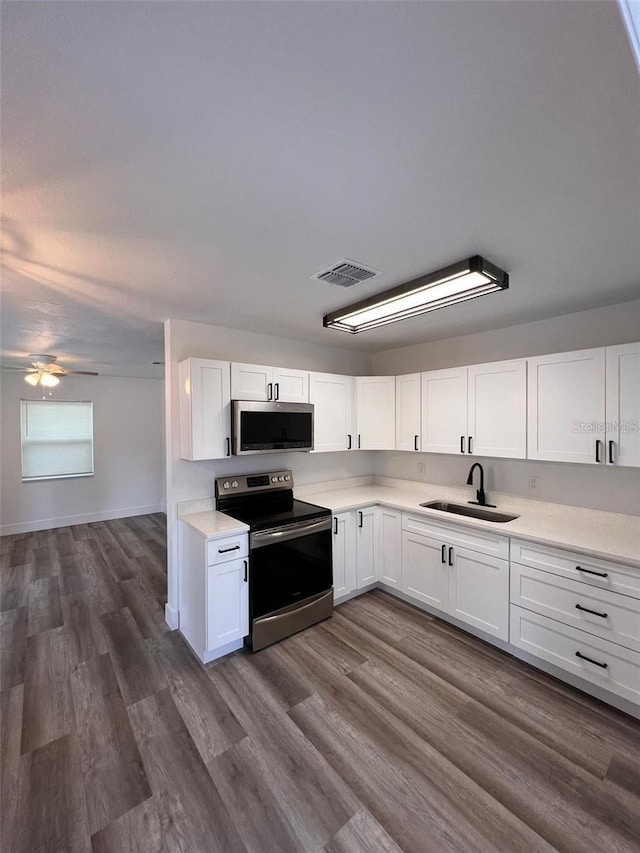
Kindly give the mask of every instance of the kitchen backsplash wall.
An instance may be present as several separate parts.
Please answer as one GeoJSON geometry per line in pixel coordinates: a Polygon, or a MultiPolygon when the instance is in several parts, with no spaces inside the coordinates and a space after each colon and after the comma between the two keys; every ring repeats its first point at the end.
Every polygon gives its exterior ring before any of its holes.
{"type": "MultiPolygon", "coordinates": [[[[619,468],[521,460],[513,460],[464,456],[387,451],[373,453],[373,467],[376,475],[439,484],[445,486],[465,486],[470,466],[475,462],[481,462],[485,471],[485,487],[490,503],[491,491],[499,492],[530,499],[640,516],[640,471],[636,468],[619,468]],[[530,477],[536,477],[536,489],[530,488],[530,477]],[[424,465],[424,473],[418,469],[424,465]]],[[[470,500],[474,498],[478,477],[476,472],[474,487],[468,487],[470,500]]]]}

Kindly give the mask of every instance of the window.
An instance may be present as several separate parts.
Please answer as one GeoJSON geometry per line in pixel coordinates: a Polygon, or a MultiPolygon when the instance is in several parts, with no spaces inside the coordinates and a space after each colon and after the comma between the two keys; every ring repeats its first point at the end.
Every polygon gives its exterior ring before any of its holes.
{"type": "Polygon", "coordinates": [[[93,475],[93,402],[73,402],[21,400],[21,429],[22,481],[93,475]]]}

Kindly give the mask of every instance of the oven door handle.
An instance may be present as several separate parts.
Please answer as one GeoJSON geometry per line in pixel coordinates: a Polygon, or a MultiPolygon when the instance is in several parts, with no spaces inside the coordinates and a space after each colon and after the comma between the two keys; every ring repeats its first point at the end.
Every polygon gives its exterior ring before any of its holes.
{"type": "Polygon", "coordinates": [[[299,538],[324,531],[331,531],[332,527],[332,520],[330,515],[318,521],[307,522],[297,525],[287,525],[262,531],[258,531],[250,534],[250,548],[255,549],[299,538]]]}

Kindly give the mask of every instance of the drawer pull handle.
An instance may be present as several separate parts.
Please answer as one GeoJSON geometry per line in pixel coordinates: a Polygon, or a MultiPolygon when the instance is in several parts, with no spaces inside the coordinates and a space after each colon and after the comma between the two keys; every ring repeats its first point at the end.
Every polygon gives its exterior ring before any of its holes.
{"type": "Polygon", "coordinates": [[[245,560],[243,561],[244,567],[244,583],[248,582],[248,562],[249,561],[245,560]]]}
{"type": "Polygon", "coordinates": [[[575,656],[583,660],[587,661],[595,665],[604,669],[608,668],[608,664],[597,661],[584,655],[580,652],[576,650],[575,656]]]}
{"type": "Polygon", "coordinates": [[[241,549],[240,548],[240,546],[241,545],[237,544],[231,547],[222,549],[218,549],[218,553],[226,553],[241,549]]]}
{"type": "Polygon", "coordinates": [[[577,571],[593,575],[604,578],[608,578],[608,573],[599,572],[583,568],[579,566],[575,566],[577,571]]]}
{"type": "Polygon", "coordinates": [[[448,550],[448,564],[449,566],[453,566],[453,547],[450,546],[448,550]]]}
{"type": "Polygon", "coordinates": [[[446,547],[447,547],[444,543],[441,547],[441,561],[444,565],[446,562],[446,547]]]}
{"type": "Polygon", "coordinates": [[[586,612],[599,617],[603,618],[607,618],[608,614],[592,610],[582,606],[576,603],[575,608],[581,611],[586,612]]]}

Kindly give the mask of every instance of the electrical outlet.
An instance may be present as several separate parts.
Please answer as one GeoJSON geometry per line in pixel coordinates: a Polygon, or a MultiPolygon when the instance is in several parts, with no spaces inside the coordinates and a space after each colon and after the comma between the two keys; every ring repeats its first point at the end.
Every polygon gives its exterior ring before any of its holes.
{"type": "Polygon", "coordinates": [[[417,470],[418,470],[418,474],[424,474],[425,472],[425,464],[423,463],[418,463],[417,470]]]}
{"type": "Polygon", "coordinates": [[[529,489],[534,490],[538,488],[538,477],[536,476],[530,476],[529,479],[529,489]]]}

